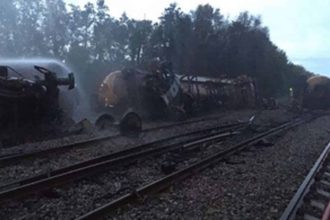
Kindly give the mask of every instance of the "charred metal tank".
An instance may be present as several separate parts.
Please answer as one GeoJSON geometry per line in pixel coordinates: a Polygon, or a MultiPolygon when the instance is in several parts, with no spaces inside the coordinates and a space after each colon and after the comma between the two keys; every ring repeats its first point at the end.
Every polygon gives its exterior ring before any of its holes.
{"type": "Polygon", "coordinates": [[[29,123],[36,125],[43,122],[60,121],[65,117],[70,118],[73,111],[74,104],[69,100],[69,96],[67,91],[71,91],[75,86],[75,81],[73,73],[69,73],[67,67],[57,61],[51,60],[44,61],[26,60],[13,60],[9,61],[0,61],[0,119],[2,127],[12,127],[16,128],[20,126],[29,123]]]}
{"type": "Polygon", "coordinates": [[[321,109],[323,110],[330,109],[330,78],[323,76],[314,76],[307,79],[307,87],[304,94],[303,101],[303,106],[304,108],[313,109],[321,109]]]}
{"type": "Polygon", "coordinates": [[[225,77],[217,78],[205,77],[197,76],[185,75],[180,77],[181,84],[185,93],[190,95],[194,103],[194,109],[200,109],[204,110],[209,108],[210,109],[215,107],[220,106],[228,108],[251,108],[255,107],[257,97],[255,81],[251,78],[245,75],[242,75],[236,78],[223,78],[225,77]]]}
{"type": "Polygon", "coordinates": [[[99,102],[104,111],[111,115],[115,118],[114,121],[123,120],[130,114],[131,120],[135,117],[137,122],[139,118],[147,118],[152,119],[169,117],[178,119],[184,117],[185,113],[184,104],[184,95],[181,89],[179,79],[170,71],[164,67],[152,72],[135,69],[125,69],[113,72],[106,76],[99,88],[98,94],[99,102]],[[136,115],[133,118],[132,114],[136,115]]]}

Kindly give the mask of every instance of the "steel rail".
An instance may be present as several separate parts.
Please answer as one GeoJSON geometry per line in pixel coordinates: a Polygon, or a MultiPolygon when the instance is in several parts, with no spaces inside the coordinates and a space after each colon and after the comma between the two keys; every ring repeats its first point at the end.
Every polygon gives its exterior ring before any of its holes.
{"type": "MultiPolygon", "coordinates": [[[[15,186],[15,187],[33,182],[49,177],[61,174],[72,170],[77,169],[95,164],[108,160],[112,160],[118,158],[134,153],[151,148],[182,137],[185,136],[195,135],[204,132],[208,133],[218,129],[233,129],[244,124],[240,123],[236,123],[234,124],[220,126],[216,126],[211,128],[206,129],[202,129],[186,133],[172,136],[161,139],[129,148],[127,149],[101,156],[91,159],[69,166],[52,171],[32,177],[3,185],[0,186],[0,191],[15,186]]],[[[197,137],[193,139],[187,140],[187,142],[192,141],[199,138],[197,137]]],[[[186,144],[182,141],[175,144],[186,144]]],[[[204,136],[209,136],[208,134],[204,136]]]]}
{"type": "Polygon", "coordinates": [[[305,196],[308,192],[315,181],[317,174],[321,168],[322,168],[323,164],[328,157],[330,152],[330,142],[325,148],[307,175],[305,179],[298,189],[285,210],[280,219],[281,220],[289,220],[294,219],[299,208],[302,203],[303,205],[303,200],[305,196]]]}
{"type": "MultiPolygon", "coordinates": [[[[152,147],[165,141],[171,140],[174,138],[167,138],[144,145],[142,145],[129,149],[90,160],[68,167],[53,171],[52,172],[9,184],[2,187],[3,191],[0,192],[0,202],[10,199],[17,198],[31,194],[40,192],[44,190],[93,175],[103,171],[112,166],[115,166],[119,164],[131,162],[140,159],[157,155],[174,150],[185,150],[182,146],[188,143],[194,142],[197,140],[205,138],[205,142],[213,141],[236,133],[231,130],[241,128],[244,126],[240,123],[238,124],[215,127],[220,130],[213,134],[208,134],[201,137],[193,138],[189,140],[186,140],[171,144],[158,147],[152,147]],[[152,148],[150,149],[146,149],[147,146],[152,148]]],[[[209,129],[191,132],[190,134],[198,134],[198,132],[209,132],[215,129],[209,128],[209,129]]],[[[180,137],[178,134],[175,138],[180,137]]]]}
{"type": "MultiPolygon", "coordinates": [[[[13,153],[4,155],[0,155],[0,166],[4,166],[9,165],[13,163],[17,163],[18,160],[28,159],[30,158],[46,156],[50,154],[60,153],[63,152],[68,151],[75,148],[81,148],[87,145],[97,144],[98,143],[117,138],[122,137],[122,135],[118,134],[114,135],[109,135],[101,137],[98,137],[66,144],[57,147],[34,151],[23,153],[13,153]]],[[[149,128],[142,131],[143,133],[157,130],[166,129],[177,126],[185,125],[189,124],[198,123],[204,121],[219,119],[219,117],[207,117],[209,118],[204,118],[196,120],[182,122],[174,123],[158,127],[149,128]]]]}
{"type": "Polygon", "coordinates": [[[77,219],[79,220],[94,219],[98,219],[108,214],[113,211],[117,208],[134,201],[149,194],[157,192],[162,190],[167,187],[184,179],[206,168],[215,163],[225,159],[234,154],[238,153],[247,148],[258,141],[266,137],[275,135],[285,130],[296,126],[306,121],[302,120],[295,120],[295,121],[284,124],[269,130],[247,140],[241,142],[225,150],[220,151],[211,156],[210,156],[183,169],[175,172],[171,174],[157,180],[151,183],[145,185],[111,202],[93,210],[82,216],[77,219]]]}

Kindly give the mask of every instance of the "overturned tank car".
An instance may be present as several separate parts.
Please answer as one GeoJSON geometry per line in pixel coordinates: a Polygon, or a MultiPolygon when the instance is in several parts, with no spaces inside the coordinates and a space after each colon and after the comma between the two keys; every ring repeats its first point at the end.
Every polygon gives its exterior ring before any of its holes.
{"type": "Polygon", "coordinates": [[[193,102],[194,109],[210,109],[216,106],[234,109],[237,108],[251,108],[255,107],[257,98],[256,85],[255,81],[251,78],[245,75],[242,75],[236,78],[223,78],[225,77],[217,78],[205,77],[197,76],[185,75],[183,76],[179,76],[183,90],[187,94],[192,98],[193,102]]]}
{"type": "Polygon", "coordinates": [[[119,121],[122,131],[133,129],[137,130],[141,129],[141,118],[150,119],[164,118],[181,119],[185,118],[185,96],[181,89],[179,79],[170,71],[164,67],[156,71],[146,71],[135,69],[125,69],[113,72],[106,76],[99,88],[98,98],[100,104],[99,108],[105,113],[100,117],[103,119],[107,118],[114,121],[119,121]]]}
{"type": "Polygon", "coordinates": [[[323,110],[329,110],[330,108],[330,78],[323,76],[313,76],[307,79],[307,88],[305,88],[305,90],[303,98],[303,104],[302,102],[303,107],[309,109],[314,110],[318,109],[323,110]]]}
{"type": "MultiPolygon", "coordinates": [[[[69,95],[67,95],[65,90],[73,90],[75,83],[73,73],[69,73],[67,68],[62,64],[56,61],[51,61],[19,60],[13,60],[11,61],[0,61],[0,119],[2,128],[13,129],[18,132],[20,127],[20,129],[29,126],[35,128],[41,124],[45,125],[54,126],[51,122],[61,122],[65,118],[70,118],[73,110],[69,108],[73,106],[68,99],[69,95]]],[[[30,131],[26,129],[20,132],[28,133],[30,131]]]]}

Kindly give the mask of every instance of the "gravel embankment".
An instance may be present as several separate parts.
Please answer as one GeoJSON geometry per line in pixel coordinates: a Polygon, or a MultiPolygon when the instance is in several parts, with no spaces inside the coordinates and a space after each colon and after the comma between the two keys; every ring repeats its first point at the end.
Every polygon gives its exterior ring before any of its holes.
{"type": "Polygon", "coordinates": [[[330,116],[325,116],[307,124],[303,125],[286,133],[283,137],[279,137],[272,147],[256,148],[254,151],[245,153],[232,159],[236,163],[221,163],[216,166],[182,182],[164,193],[159,194],[144,203],[144,205],[131,205],[127,212],[119,213],[114,219],[238,219],[279,219],[286,206],[325,146],[330,141],[330,116]]]}

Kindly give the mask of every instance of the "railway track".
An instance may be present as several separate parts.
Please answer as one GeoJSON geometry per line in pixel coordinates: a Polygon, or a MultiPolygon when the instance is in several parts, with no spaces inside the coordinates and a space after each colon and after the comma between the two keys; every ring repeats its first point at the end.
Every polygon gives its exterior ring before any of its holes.
{"type": "MultiPolygon", "coordinates": [[[[29,159],[47,156],[52,154],[56,154],[65,152],[69,151],[73,149],[86,147],[95,145],[99,143],[111,140],[122,137],[122,135],[119,134],[115,135],[108,135],[106,136],[93,138],[85,140],[62,145],[57,147],[21,153],[12,153],[8,154],[0,155],[0,168],[12,164],[16,164],[20,160],[29,159]]],[[[173,127],[187,125],[206,121],[210,121],[215,120],[220,118],[215,116],[216,117],[211,117],[203,118],[195,120],[180,122],[165,125],[157,127],[148,128],[143,130],[142,133],[150,132],[158,130],[173,128],[173,127]]]]}
{"type": "Polygon", "coordinates": [[[110,167],[114,167],[118,165],[127,163],[149,157],[163,154],[172,151],[186,151],[193,148],[201,143],[208,143],[236,134],[239,129],[246,127],[247,123],[236,123],[231,125],[219,126],[188,133],[184,134],[185,140],[181,140],[182,135],[178,135],[138,146],[114,153],[82,162],[71,166],[56,170],[47,173],[11,183],[0,187],[0,203],[2,203],[9,199],[18,198],[36,193],[81,179],[106,171],[110,167]],[[192,137],[187,139],[187,135],[192,137]]]}
{"type": "Polygon", "coordinates": [[[137,201],[137,200],[146,198],[148,195],[153,193],[158,192],[170,186],[175,183],[177,183],[190,176],[204,169],[217,162],[227,159],[231,156],[240,152],[246,149],[250,146],[259,141],[267,137],[275,135],[286,130],[294,127],[311,119],[311,118],[307,119],[297,119],[274,128],[253,137],[243,141],[229,148],[213,153],[212,155],[200,160],[197,162],[183,168],[166,176],[144,185],[131,191],[131,192],[124,195],[102,206],[97,208],[78,218],[79,220],[86,219],[97,219],[105,216],[114,211],[118,208],[130,203],[137,201]]]}
{"type": "Polygon", "coordinates": [[[292,220],[296,219],[309,220],[330,220],[330,142],[325,148],[310,171],[292,199],[284,212],[279,220],[292,220]]]}

